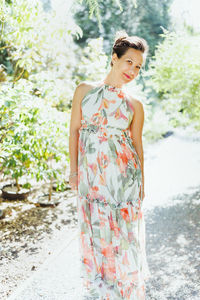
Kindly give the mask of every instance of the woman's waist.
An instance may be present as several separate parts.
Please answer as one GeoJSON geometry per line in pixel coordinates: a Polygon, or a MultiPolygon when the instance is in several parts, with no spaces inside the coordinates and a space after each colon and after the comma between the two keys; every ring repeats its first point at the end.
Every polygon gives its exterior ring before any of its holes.
{"type": "Polygon", "coordinates": [[[95,134],[106,135],[112,136],[113,135],[124,135],[128,137],[129,137],[129,128],[123,128],[108,124],[104,125],[105,124],[95,124],[84,121],[79,129],[80,133],[81,131],[90,133],[95,134]]]}

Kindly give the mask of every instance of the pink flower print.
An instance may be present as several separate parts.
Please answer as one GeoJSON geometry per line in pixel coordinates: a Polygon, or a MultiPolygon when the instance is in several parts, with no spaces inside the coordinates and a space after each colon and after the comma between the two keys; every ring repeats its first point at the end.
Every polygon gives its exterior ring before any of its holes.
{"type": "Polygon", "coordinates": [[[83,141],[81,140],[79,140],[79,150],[82,155],[85,154],[85,150],[83,141]]]}
{"type": "Polygon", "coordinates": [[[121,144],[123,151],[123,153],[126,155],[127,159],[133,159],[133,152],[129,149],[125,143],[123,143],[121,144]]]}
{"type": "Polygon", "coordinates": [[[124,257],[123,255],[122,263],[125,265],[130,265],[130,263],[127,256],[127,252],[126,251],[124,257]]]}
{"type": "Polygon", "coordinates": [[[108,91],[116,92],[116,87],[108,86],[108,91]]]}
{"type": "Polygon", "coordinates": [[[138,287],[136,294],[138,299],[145,300],[145,288],[143,284],[142,286],[138,287]]]}
{"type": "Polygon", "coordinates": [[[126,155],[127,159],[128,159],[132,160],[135,168],[137,168],[137,164],[135,159],[134,154],[126,145],[127,144],[123,143],[121,145],[123,149],[123,153],[126,155]]]}
{"type": "Polygon", "coordinates": [[[138,214],[138,219],[142,219],[143,215],[142,211],[140,210],[138,214]]]}
{"type": "Polygon", "coordinates": [[[114,227],[114,233],[115,237],[119,238],[119,237],[120,227],[119,229],[118,225],[116,221],[113,221],[114,227]]]}
{"type": "Polygon", "coordinates": [[[120,209],[120,213],[123,218],[126,222],[130,222],[130,218],[129,213],[127,208],[122,208],[124,209],[120,209]]]}
{"type": "Polygon", "coordinates": [[[98,136],[100,143],[101,143],[108,140],[108,138],[106,134],[104,132],[103,135],[98,136]]]}
{"type": "Polygon", "coordinates": [[[83,171],[80,171],[80,167],[78,167],[78,184],[80,184],[80,183],[83,179],[83,171]]]}
{"type": "Polygon", "coordinates": [[[99,189],[98,186],[94,186],[92,187],[91,188],[90,193],[90,197],[93,198],[98,198],[98,193],[99,189]]]}
{"type": "Polygon", "coordinates": [[[88,162],[88,166],[92,171],[96,176],[97,170],[97,164],[96,163],[90,164],[88,162]]]}
{"type": "Polygon", "coordinates": [[[102,217],[100,213],[99,215],[100,225],[101,228],[105,227],[107,220],[104,216],[103,214],[102,217]]]}
{"type": "Polygon", "coordinates": [[[112,245],[110,244],[108,245],[104,245],[104,246],[101,251],[101,252],[106,258],[111,259],[113,256],[113,252],[112,245]]]}
{"type": "Polygon", "coordinates": [[[132,299],[130,298],[133,288],[135,287],[131,286],[128,286],[125,290],[125,298],[128,299],[132,299]]]}
{"type": "Polygon", "coordinates": [[[98,152],[97,160],[98,164],[103,168],[106,168],[107,167],[109,163],[109,159],[107,155],[105,155],[102,151],[100,155],[98,152]]]}
{"type": "Polygon", "coordinates": [[[107,125],[108,121],[106,117],[103,117],[102,119],[102,123],[103,125],[107,125]]]}
{"type": "Polygon", "coordinates": [[[126,272],[122,272],[121,268],[122,267],[118,266],[119,267],[120,279],[122,282],[127,280],[127,273],[126,272]]]}
{"type": "MultiPolygon", "coordinates": [[[[109,223],[111,230],[113,230],[116,237],[119,237],[119,233],[120,229],[118,226],[116,221],[113,221],[112,214],[111,212],[109,219],[109,223]]],[[[116,246],[116,251],[118,251],[118,246],[116,246]]]]}
{"type": "Polygon", "coordinates": [[[134,240],[134,237],[133,232],[128,232],[128,239],[130,243],[134,240]]]}
{"type": "Polygon", "coordinates": [[[91,119],[91,123],[98,126],[98,125],[102,123],[102,118],[103,120],[102,114],[101,116],[100,112],[98,112],[94,114],[93,115],[91,119]]]}
{"type": "Polygon", "coordinates": [[[108,140],[107,133],[107,129],[104,127],[100,127],[100,131],[98,137],[98,138],[100,142],[101,143],[108,140]]]}
{"type": "Polygon", "coordinates": [[[127,156],[126,157],[125,153],[117,152],[116,150],[117,155],[116,162],[120,169],[120,172],[126,176],[126,173],[125,173],[128,161],[127,156]]]}
{"type": "Polygon", "coordinates": [[[115,102],[116,104],[116,100],[109,100],[105,98],[103,98],[101,104],[98,109],[100,112],[103,108],[107,108],[105,109],[109,108],[110,103],[114,104],[115,102]]]}
{"type": "Polygon", "coordinates": [[[131,208],[132,221],[136,221],[138,219],[138,215],[134,212],[132,205],[131,208]]]}
{"type": "Polygon", "coordinates": [[[112,212],[111,211],[109,218],[108,216],[109,221],[109,225],[112,231],[113,229],[114,231],[114,224],[112,216],[112,212]]]}
{"type": "Polygon", "coordinates": [[[100,184],[106,186],[106,172],[103,172],[103,174],[100,174],[99,177],[100,178],[99,181],[100,184]]]}
{"type": "Polygon", "coordinates": [[[121,91],[118,93],[118,97],[123,99],[124,97],[125,99],[125,94],[121,91]]]}
{"type": "Polygon", "coordinates": [[[137,282],[138,280],[138,271],[134,271],[132,275],[132,281],[137,282]]]}
{"type": "Polygon", "coordinates": [[[123,118],[121,119],[128,120],[128,119],[121,111],[119,107],[109,115],[112,115],[110,116],[115,115],[115,118],[118,119],[123,118]]]}
{"type": "Polygon", "coordinates": [[[90,222],[86,214],[84,206],[82,206],[82,209],[83,219],[86,224],[90,225],[90,222]]]}
{"type": "Polygon", "coordinates": [[[88,258],[84,258],[83,261],[84,264],[87,265],[87,269],[86,267],[87,273],[88,273],[92,272],[93,266],[92,260],[88,258]]]}
{"type": "Polygon", "coordinates": [[[92,264],[91,258],[93,255],[92,248],[88,246],[85,235],[84,231],[83,233],[82,231],[80,236],[81,238],[81,242],[83,254],[83,260],[84,264],[88,267],[86,269],[88,273],[92,271],[93,267],[93,262],[92,264]]]}
{"type": "Polygon", "coordinates": [[[107,264],[104,265],[104,272],[108,280],[112,280],[112,281],[116,279],[116,275],[115,260],[113,248],[112,243],[108,243],[110,244],[105,245],[102,248],[101,252],[107,259],[107,264]]]}
{"type": "Polygon", "coordinates": [[[126,104],[128,108],[130,108],[131,111],[134,112],[134,108],[132,103],[130,103],[132,102],[127,99],[126,100],[126,104]]]}

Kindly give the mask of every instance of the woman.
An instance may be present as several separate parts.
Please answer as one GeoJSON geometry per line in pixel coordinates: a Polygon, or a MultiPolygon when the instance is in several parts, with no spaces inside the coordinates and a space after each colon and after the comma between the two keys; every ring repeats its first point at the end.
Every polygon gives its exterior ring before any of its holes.
{"type": "Polygon", "coordinates": [[[129,37],[126,33],[115,40],[112,53],[111,69],[104,80],[98,84],[82,83],[78,85],[75,91],[72,103],[69,144],[70,164],[69,182],[72,189],[77,191],[77,204],[79,235],[80,240],[79,246],[81,261],[81,268],[85,290],[85,299],[113,300],[124,299],[145,300],[145,281],[150,275],[146,259],[145,246],[145,226],[142,205],[144,197],[144,176],[142,134],[144,119],[143,103],[124,92],[124,85],[135,79],[144,63],[148,50],[148,46],[145,40],[136,36],[129,37]]]}

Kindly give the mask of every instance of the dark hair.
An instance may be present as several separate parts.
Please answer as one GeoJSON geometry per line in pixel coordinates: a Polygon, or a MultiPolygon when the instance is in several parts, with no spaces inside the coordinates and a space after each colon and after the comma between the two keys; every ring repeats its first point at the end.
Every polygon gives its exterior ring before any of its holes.
{"type": "MultiPolygon", "coordinates": [[[[145,39],[142,38],[137,36],[128,36],[126,32],[124,31],[120,31],[116,33],[116,36],[114,44],[112,50],[112,56],[115,52],[116,53],[118,58],[122,57],[130,47],[131,48],[141,51],[143,54],[144,52],[144,60],[146,60],[147,52],[148,54],[149,47],[145,39]]],[[[113,65],[112,60],[110,64],[112,67],[113,65]]]]}

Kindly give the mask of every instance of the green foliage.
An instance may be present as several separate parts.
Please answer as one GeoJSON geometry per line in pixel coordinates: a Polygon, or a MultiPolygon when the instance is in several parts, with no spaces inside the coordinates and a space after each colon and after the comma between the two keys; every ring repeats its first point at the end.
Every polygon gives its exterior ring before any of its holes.
{"type": "MultiPolygon", "coordinates": [[[[90,19],[95,15],[97,19],[99,28],[100,29],[102,28],[101,15],[100,6],[102,1],[100,0],[85,0],[85,2],[88,8],[89,8],[88,13],[89,13],[89,17],[90,19]]],[[[122,11],[122,7],[121,2],[120,0],[113,0],[115,1],[119,9],[122,11]]],[[[83,2],[83,0],[79,0],[76,2],[79,2],[81,5],[83,2]]],[[[133,1],[135,6],[136,6],[136,0],[131,0],[133,1]]]]}
{"type": "Polygon", "coordinates": [[[154,54],[155,45],[163,38],[159,35],[163,32],[161,26],[165,28],[169,28],[170,22],[168,11],[171,1],[163,0],[165,1],[159,1],[143,0],[137,1],[137,6],[134,0],[127,0],[121,1],[121,6],[123,10],[120,10],[115,1],[109,0],[99,1],[99,6],[102,19],[102,28],[99,28],[96,17],[92,17],[90,18],[87,5],[82,2],[82,6],[77,6],[74,12],[75,22],[84,30],[83,35],[80,39],[74,41],[82,47],[84,47],[90,38],[98,38],[100,35],[104,40],[104,49],[107,55],[110,55],[111,49],[111,45],[114,40],[115,32],[122,29],[126,30],[129,35],[138,35],[144,38],[148,41],[150,48],[150,56],[154,54]]]}
{"type": "MultiPolygon", "coordinates": [[[[143,135],[143,141],[145,146],[148,144],[156,141],[163,137],[163,133],[164,134],[168,131],[173,130],[173,126],[169,124],[169,117],[166,113],[162,108],[162,106],[152,93],[151,88],[152,87],[143,89],[143,85],[136,80],[127,85],[127,90],[128,94],[142,102],[144,109],[145,118],[144,122],[143,135]]],[[[146,80],[146,85],[148,82],[148,80],[146,80]]]]}
{"type": "Polygon", "coordinates": [[[4,85],[0,93],[0,126],[2,130],[0,138],[1,142],[0,167],[5,175],[11,174],[12,178],[18,182],[18,178],[26,179],[28,184],[31,177],[38,181],[43,180],[50,181],[53,177],[60,184],[64,183],[64,170],[61,161],[67,161],[68,157],[67,140],[68,142],[68,125],[69,119],[66,113],[59,112],[53,108],[44,104],[43,100],[36,97],[30,94],[31,86],[22,80],[12,89],[9,84],[4,85]]]}
{"type": "Polygon", "coordinates": [[[49,71],[48,75],[49,77],[50,69],[52,73],[57,72],[60,66],[63,72],[59,72],[57,77],[61,77],[64,73],[70,76],[73,67],[74,57],[73,59],[74,48],[72,44],[72,35],[78,36],[82,33],[81,29],[68,18],[64,21],[59,19],[54,10],[50,12],[44,12],[41,1],[21,0],[13,0],[11,5],[5,4],[4,7],[4,28],[2,32],[2,43],[3,49],[0,48],[0,55],[5,49],[10,50],[2,56],[2,61],[0,61],[5,66],[8,58],[11,62],[14,74],[14,82],[22,77],[28,79],[31,74],[40,73],[42,70],[44,75],[44,71],[49,71]]]}
{"type": "MultiPolygon", "coordinates": [[[[0,51],[0,79],[1,83],[0,92],[0,140],[1,144],[0,161],[0,170],[5,175],[11,176],[18,184],[28,187],[35,181],[47,181],[51,183],[55,180],[58,188],[63,188],[65,180],[65,170],[68,160],[69,108],[76,84],[86,80],[99,81],[105,77],[108,60],[103,48],[103,38],[91,39],[83,50],[73,42],[73,36],[77,38],[82,35],[82,30],[69,18],[61,19],[53,9],[44,11],[41,1],[24,0],[0,1],[0,32],[1,36],[0,51]]],[[[107,46],[110,52],[110,40],[118,25],[128,30],[129,34],[134,32],[133,26],[133,15],[127,15],[130,6],[124,6],[123,16],[119,8],[124,2],[117,0],[112,2],[118,5],[112,6],[110,0],[108,8],[103,1],[87,0],[86,4],[90,7],[91,20],[100,14],[99,7],[102,11],[106,26],[104,26],[106,40],[107,46]],[[114,14],[109,15],[113,8],[115,6],[114,14]],[[122,24],[118,21],[122,19],[122,24]]],[[[87,33],[87,20],[82,26],[87,33]]],[[[129,0],[134,10],[133,0],[129,0]]],[[[95,18],[94,27],[98,28],[95,18]]],[[[90,30],[90,37],[94,36],[90,30]]]]}
{"type": "Polygon", "coordinates": [[[77,67],[74,71],[74,76],[78,85],[81,81],[98,81],[102,80],[105,76],[106,74],[106,70],[108,59],[103,50],[103,41],[102,37],[97,39],[92,39],[85,48],[77,53],[77,58],[80,62],[77,67]]]}
{"type": "Polygon", "coordinates": [[[200,67],[199,69],[200,61],[200,36],[191,36],[186,33],[177,33],[164,31],[166,32],[162,35],[165,39],[163,43],[158,46],[154,58],[151,62],[150,69],[147,75],[151,77],[149,85],[152,85],[159,95],[162,100],[162,104],[164,109],[172,114],[171,121],[175,126],[179,124],[188,125],[194,123],[196,128],[200,129],[200,121],[199,117],[200,113],[200,67]]]}

